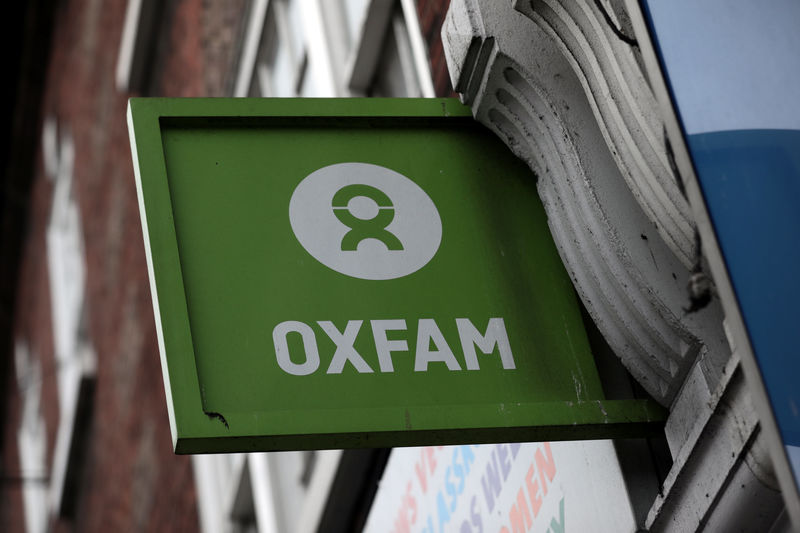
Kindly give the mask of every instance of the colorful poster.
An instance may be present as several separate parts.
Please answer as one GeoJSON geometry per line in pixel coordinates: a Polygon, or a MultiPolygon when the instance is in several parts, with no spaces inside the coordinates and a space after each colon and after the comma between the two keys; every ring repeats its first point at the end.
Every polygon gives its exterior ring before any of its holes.
{"type": "Polygon", "coordinates": [[[392,451],[365,529],[366,533],[508,533],[583,531],[606,532],[635,531],[636,525],[613,445],[609,440],[574,442],[449,446],[445,447],[399,448],[392,451]]]}

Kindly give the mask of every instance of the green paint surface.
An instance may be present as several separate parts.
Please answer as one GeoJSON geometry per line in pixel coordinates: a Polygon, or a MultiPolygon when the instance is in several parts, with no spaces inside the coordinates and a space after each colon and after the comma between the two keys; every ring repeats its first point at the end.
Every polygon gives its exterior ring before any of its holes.
{"type": "MultiPolygon", "coordinates": [[[[400,445],[554,438],[598,438],[647,431],[658,425],[663,413],[647,401],[604,401],[575,296],[551,238],[532,174],[496,137],[472,120],[468,110],[453,100],[396,100],[132,99],[129,118],[151,272],[174,441],[178,452],[191,452],[400,445]],[[312,172],[329,165],[354,162],[379,165],[404,175],[428,194],[441,217],[442,241],[432,260],[414,273],[391,280],[365,280],[345,275],[326,267],[301,246],[290,225],[289,202],[297,185],[312,172]],[[299,321],[312,328],[319,351],[320,367],[309,375],[290,375],[279,366],[271,332],[284,321],[299,321]],[[477,353],[480,369],[468,371],[455,320],[467,318],[483,334],[490,318],[503,318],[516,368],[504,368],[496,346],[493,354],[477,353]],[[348,361],[340,374],[327,374],[336,347],[319,323],[330,320],[341,333],[350,321],[363,321],[353,346],[372,372],[362,374],[348,361]],[[452,370],[443,362],[430,362],[425,371],[415,371],[418,323],[433,318],[461,370],[452,370]],[[389,340],[406,340],[409,350],[393,352],[393,372],[381,372],[370,320],[405,320],[406,330],[388,332],[389,340]]],[[[306,357],[299,333],[286,336],[292,361],[300,365],[306,357]]]]}

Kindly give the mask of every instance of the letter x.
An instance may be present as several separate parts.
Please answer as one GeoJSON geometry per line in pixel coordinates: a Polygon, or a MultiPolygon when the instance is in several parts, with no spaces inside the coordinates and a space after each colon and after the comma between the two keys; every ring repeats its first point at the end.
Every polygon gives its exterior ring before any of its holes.
{"type": "Polygon", "coordinates": [[[354,366],[359,373],[372,373],[373,371],[360,355],[353,347],[355,340],[363,321],[348,321],[344,332],[341,334],[331,321],[318,321],[319,325],[328,336],[336,344],[336,349],[326,374],[340,374],[343,370],[345,364],[348,360],[354,366]]]}

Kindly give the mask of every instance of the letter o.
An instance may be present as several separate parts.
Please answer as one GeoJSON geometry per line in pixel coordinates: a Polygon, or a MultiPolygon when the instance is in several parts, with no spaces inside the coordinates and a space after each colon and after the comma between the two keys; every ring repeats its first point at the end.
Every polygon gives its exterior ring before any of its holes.
{"type": "Polygon", "coordinates": [[[310,326],[298,321],[285,321],[275,326],[272,333],[277,361],[281,369],[290,374],[299,376],[308,375],[316,371],[320,364],[318,349],[314,333],[310,326]],[[306,358],[302,364],[297,364],[292,361],[290,357],[287,339],[288,332],[295,332],[301,335],[306,358]]]}

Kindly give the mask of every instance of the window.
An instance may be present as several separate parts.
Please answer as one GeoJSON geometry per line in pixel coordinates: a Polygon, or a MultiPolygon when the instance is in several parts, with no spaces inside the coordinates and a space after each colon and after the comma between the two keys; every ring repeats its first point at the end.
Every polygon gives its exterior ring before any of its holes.
{"type": "Polygon", "coordinates": [[[50,508],[55,513],[64,515],[69,512],[69,502],[65,497],[65,488],[74,480],[82,458],[79,452],[82,448],[78,444],[86,425],[86,412],[90,410],[95,371],[95,357],[85,330],[85,263],[79,210],[73,194],[74,145],[69,131],[59,131],[56,119],[48,118],[43,127],[43,143],[45,166],[49,178],[54,182],[53,199],[46,237],[48,268],[50,282],[54,345],[59,404],[59,424],[53,458],[50,486],[50,508]]]}
{"type": "Polygon", "coordinates": [[[42,510],[47,509],[48,481],[46,462],[46,452],[47,440],[45,423],[40,410],[42,379],[41,367],[38,361],[31,358],[27,345],[17,342],[14,353],[18,387],[22,401],[22,414],[17,436],[20,462],[20,472],[19,476],[23,495],[26,528],[29,533],[45,533],[48,525],[48,514],[42,510]]]}
{"type": "Polygon", "coordinates": [[[425,48],[420,33],[413,0],[254,0],[251,4],[251,18],[240,55],[235,96],[434,96],[425,48]]]}
{"type": "Polygon", "coordinates": [[[193,468],[196,481],[201,530],[208,532],[227,531],[234,533],[253,533],[259,531],[250,473],[250,462],[246,454],[222,454],[218,455],[196,455],[192,457],[193,468]]]}
{"type": "Polygon", "coordinates": [[[155,36],[159,21],[163,13],[165,3],[157,0],[128,0],[115,73],[115,78],[117,89],[122,92],[146,92],[152,59],[157,42],[155,36]]]}
{"type": "Polygon", "coordinates": [[[306,72],[308,68],[308,56],[298,0],[272,0],[269,5],[256,58],[255,71],[249,91],[249,96],[272,96],[281,97],[294,96],[308,91],[306,72]]]}
{"type": "Polygon", "coordinates": [[[94,386],[95,360],[85,329],[84,315],[85,266],[79,210],[73,194],[74,145],[69,131],[59,131],[57,120],[51,117],[44,122],[42,142],[45,170],[53,185],[52,205],[46,232],[46,247],[50,288],[54,349],[52,367],[46,365],[46,372],[55,374],[58,394],[58,425],[50,469],[48,473],[46,425],[40,411],[42,379],[42,361],[38,358],[32,358],[26,344],[19,340],[14,351],[18,385],[22,396],[22,413],[18,439],[27,530],[33,532],[46,531],[51,515],[69,516],[76,491],[70,489],[76,482],[85,447],[80,445],[86,429],[94,386]]]}
{"type": "Polygon", "coordinates": [[[414,66],[408,32],[402,12],[397,7],[392,15],[382,44],[379,48],[381,52],[377,66],[372,74],[371,82],[364,88],[368,96],[418,97],[422,96],[421,89],[414,66]]]}
{"type": "Polygon", "coordinates": [[[239,71],[234,92],[239,96],[286,97],[304,95],[311,96],[315,95],[315,76],[309,63],[309,49],[307,37],[308,26],[305,22],[302,2],[298,0],[252,0],[250,10],[250,19],[239,61],[239,71]]]}
{"type": "Polygon", "coordinates": [[[405,23],[405,17],[400,3],[395,0],[339,0],[345,23],[345,41],[342,47],[345,51],[342,66],[346,76],[342,81],[352,95],[378,96],[422,96],[413,62],[408,30],[405,23]]]}

